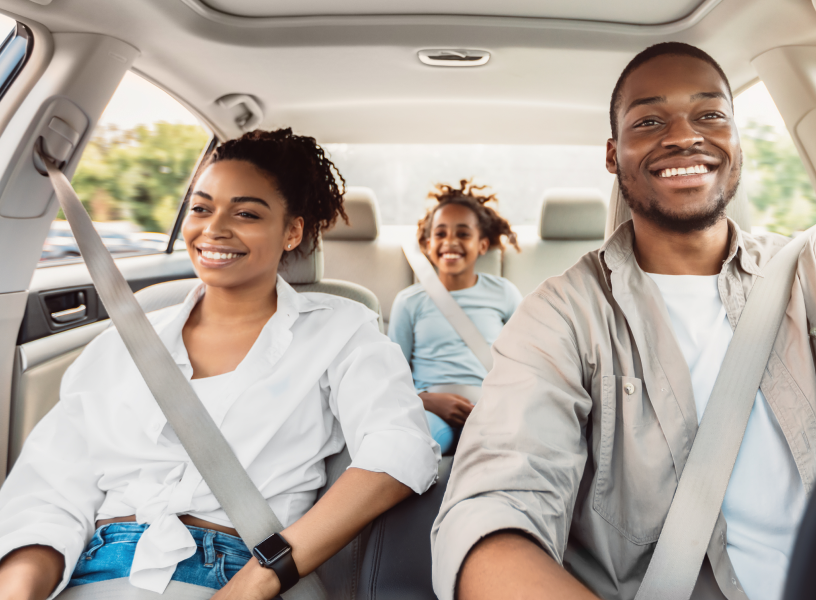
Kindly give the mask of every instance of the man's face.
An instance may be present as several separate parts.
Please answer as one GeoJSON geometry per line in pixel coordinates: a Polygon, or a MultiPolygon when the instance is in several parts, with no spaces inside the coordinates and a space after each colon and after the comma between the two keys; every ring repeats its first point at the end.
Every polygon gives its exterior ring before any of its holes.
{"type": "Polygon", "coordinates": [[[729,92],[724,81],[711,65],[693,56],[659,56],[642,65],[632,72],[622,87],[618,111],[618,138],[607,142],[607,170],[617,174],[622,194],[633,213],[668,231],[686,232],[705,229],[723,218],[725,207],[735,193],[739,180],[742,155],[729,92]]]}

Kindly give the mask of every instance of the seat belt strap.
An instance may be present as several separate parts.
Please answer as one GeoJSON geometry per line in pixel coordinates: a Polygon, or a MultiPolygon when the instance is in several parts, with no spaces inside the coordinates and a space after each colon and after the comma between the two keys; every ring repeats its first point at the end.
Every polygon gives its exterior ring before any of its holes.
{"type": "MultiPolygon", "coordinates": [[[[153,396],[196,467],[245,543],[250,550],[269,536],[282,530],[282,525],[244,468],[159,337],[101,239],[67,178],[43,152],[40,139],[36,146],[38,154],[45,165],[59,202],[72,230],[95,287],[111,319],[153,396]]],[[[287,600],[314,600],[328,598],[325,589],[315,574],[309,574],[283,596],[287,600]]]]}
{"type": "Polygon", "coordinates": [[[694,588],[711,538],[761,381],[789,301],[799,256],[803,248],[815,231],[815,227],[793,239],[772,258],[756,279],[750,292],[722,364],[687,460],[655,550],[643,581],[635,600],[688,600],[694,588]]]}
{"type": "Polygon", "coordinates": [[[464,342],[485,368],[488,372],[492,369],[493,363],[490,346],[476,326],[440,281],[431,263],[421,250],[417,241],[407,242],[403,245],[403,251],[418,280],[433,302],[464,342]]]}

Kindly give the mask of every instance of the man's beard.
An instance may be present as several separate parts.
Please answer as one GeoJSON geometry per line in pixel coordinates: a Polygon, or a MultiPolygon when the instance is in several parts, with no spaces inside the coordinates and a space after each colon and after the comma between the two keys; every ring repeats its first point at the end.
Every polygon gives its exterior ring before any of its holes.
{"type": "Polygon", "coordinates": [[[629,189],[624,182],[628,178],[623,172],[619,164],[617,176],[620,191],[632,213],[636,214],[648,220],[664,230],[679,233],[686,233],[708,229],[725,217],[725,209],[736,193],[740,179],[739,175],[733,186],[725,190],[721,190],[715,202],[695,214],[681,214],[668,211],[661,207],[655,196],[639,199],[633,197],[629,189]]]}

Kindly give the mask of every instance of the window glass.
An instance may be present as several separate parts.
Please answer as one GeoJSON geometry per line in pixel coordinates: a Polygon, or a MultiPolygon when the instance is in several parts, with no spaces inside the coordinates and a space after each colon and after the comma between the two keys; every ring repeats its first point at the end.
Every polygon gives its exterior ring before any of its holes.
{"type": "Polygon", "coordinates": [[[2,14],[0,14],[0,43],[6,40],[7,37],[15,30],[16,26],[16,21],[13,19],[2,14]]]}
{"type": "Polygon", "coordinates": [[[816,224],[816,194],[785,124],[764,84],[759,82],[735,98],[735,117],[739,129],[744,157],[742,181],[750,200],[753,231],[774,231],[788,236],[816,224]]]}
{"type": "MultiPolygon", "coordinates": [[[[116,256],[161,252],[167,248],[171,229],[195,164],[211,137],[211,133],[186,109],[166,93],[137,75],[128,72],[108,105],[84,151],[72,181],[78,196],[89,213],[106,246],[116,256]]],[[[78,248],[61,210],[50,229],[39,264],[60,264],[67,261],[80,260],[78,248]]]]}
{"type": "Polygon", "coordinates": [[[324,144],[325,148],[349,185],[370,187],[377,197],[383,225],[415,225],[426,207],[426,199],[434,184],[445,183],[456,185],[462,179],[473,179],[474,183],[489,186],[489,191],[497,195],[499,212],[515,225],[534,225],[538,223],[540,201],[546,189],[558,187],[595,187],[608,199],[615,178],[605,170],[605,146],[506,145],[324,144]]]}

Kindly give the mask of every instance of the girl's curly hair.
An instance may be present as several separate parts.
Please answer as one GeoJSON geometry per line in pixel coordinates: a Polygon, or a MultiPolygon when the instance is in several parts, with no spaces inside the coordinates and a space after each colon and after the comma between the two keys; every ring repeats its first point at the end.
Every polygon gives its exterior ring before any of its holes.
{"type": "Polygon", "coordinates": [[[482,194],[478,192],[489,186],[475,186],[471,180],[461,179],[457,188],[447,184],[438,184],[434,186],[434,190],[429,193],[428,198],[437,201],[418,222],[417,237],[420,247],[424,250],[430,237],[433,218],[436,212],[443,207],[450,204],[456,204],[464,206],[472,210],[477,218],[481,237],[489,240],[489,249],[498,248],[504,251],[505,245],[503,238],[518,251],[520,251],[516,236],[507,220],[501,217],[495,209],[485,204],[489,202],[499,202],[494,194],[482,194]]]}
{"type": "MultiPolygon", "coordinates": [[[[220,145],[203,160],[196,177],[208,167],[220,161],[237,160],[249,162],[273,179],[285,201],[287,216],[304,218],[304,242],[294,251],[307,256],[317,248],[320,232],[332,226],[340,216],[345,222],[349,222],[343,206],[343,196],[345,192],[345,180],[314,138],[292,134],[291,127],[274,131],[255,130],[220,145]]],[[[284,253],[282,261],[290,254],[284,253]]]]}

